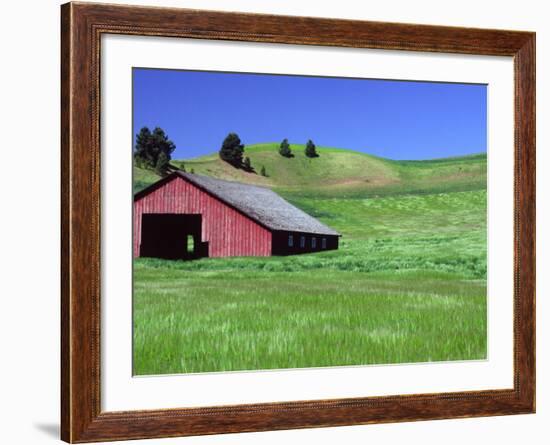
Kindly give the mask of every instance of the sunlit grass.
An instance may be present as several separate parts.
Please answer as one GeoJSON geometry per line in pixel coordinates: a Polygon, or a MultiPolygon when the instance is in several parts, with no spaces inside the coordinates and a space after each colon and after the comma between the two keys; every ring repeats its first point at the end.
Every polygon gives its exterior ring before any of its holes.
{"type": "Polygon", "coordinates": [[[184,274],[172,269],[162,269],[160,280],[150,280],[148,274],[136,279],[134,317],[135,374],[152,374],[333,366],[446,360],[483,359],[486,355],[486,335],[485,284],[481,281],[463,281],[444,274],[413,273],[391,274],[368,274],[353,272],[331,272],[315,273],[301,272],[260,274],[256,272],[198,272],[184,274]]]}
{"type": "Polygon", "coordinates": [[[479,191],[384,197],[372,199],[289,197],[293,202],[343,234],[339,251],[284,257],[203,259],[189,262],[139,259],[134,262],[134,372],[139,375],[152,374],[329,366],[481,359],[486,356],[486,191],[479,191]]]}

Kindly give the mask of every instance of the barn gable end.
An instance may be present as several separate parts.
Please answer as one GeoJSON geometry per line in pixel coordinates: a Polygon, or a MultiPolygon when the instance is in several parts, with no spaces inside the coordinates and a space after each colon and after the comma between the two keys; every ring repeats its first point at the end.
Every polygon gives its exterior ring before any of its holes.
{"type": "Polygon", "coordinates": [[[213,257],[240,256],[268,256],[272,254],[271,232],[256,222],[179,175],[171,175],[135,196],[134,203],[134,232],[133,249],[135,257],[139,257],[142,231],[142,214],[190,214],[202,215],[201,242],[208,242],[208,256],[213,257]]]}

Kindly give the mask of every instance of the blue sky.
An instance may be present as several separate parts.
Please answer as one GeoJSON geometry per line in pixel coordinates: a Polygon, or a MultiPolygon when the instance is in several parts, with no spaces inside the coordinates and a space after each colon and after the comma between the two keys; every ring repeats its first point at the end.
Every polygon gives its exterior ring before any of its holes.
{"type": "Polygon", "coordinates": [[[350,149],[393,159],[427,159],[487,152],[487,89],[485,85],[296,76],[147,69],[135,68],[133,72],[133,138],[142,126],[163,128],[177,147],[172,157],[176,159],[186,159],[217,151],[228,132],[236,132],[244,144],[281,141],[285,137],[292,143],[304,143],[311,138],[316,145],[350,149]]]}

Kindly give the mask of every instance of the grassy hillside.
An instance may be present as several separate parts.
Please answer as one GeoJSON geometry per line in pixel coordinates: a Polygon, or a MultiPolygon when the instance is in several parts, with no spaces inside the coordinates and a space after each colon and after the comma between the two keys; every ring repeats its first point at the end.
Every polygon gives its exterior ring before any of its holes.
{"type": "MultiPolygon", "coordinates": [[[[269,177],[237,170],[218,159],[217,154],[184,162],[187,171],[271,187],[297,206],[343,234],[338,251],[283,257],[206,258],[194,261],[134,260],[134,373],[138,375],[176,373],[481,359],[487,356],[486,269],[486,156],[482,155],[426,161],[393,161],[346,150],[319,148],[320,158],[308,159],[303,155],[303,146],[291,146],[296,157],[287,160],[277,153],[277,144],[247,145],[245,152],[258,172],[263,164],[269,177]]],[[[134,168],[137,189],[159,179],[152,171],[134,168]]]]}
{"type": "Polygon", "coordinates": [[[145,168],[141,168],[134,165],[133,172],[133,187],[134,193],[138,191],[143,189],[149,185],[159,180],[160,176],[156,174],[153,170],[150,170],[145,168]]]}
{"type": "MultiPolygon", "coordinates": [[[[434,193],[484,189],[486,180],[486,155],[481,155],[425,161],[393,161],[354,151],[322,147],[317,148],[319,158],[307,158],[304,154],[304,145],[291,144],[294,158],[284,158],[278,154],[278,143],[245,146],[245,155],[250,157],[255,173],[250,173],[233,167],[219,159],[217,153],[210,155],[184,161],[185,170],[218,178],[268,186],[287,196],[361,198],[391,194],[434,193]],[[266,168],[267,178],[258,174],[262,166],[266,168]]],[[[152,172],[135,167],[134,172],[134,183],[136,192],[159,177],[152,172]]],[[[175,166],[180,166],[182,161],[172,161],[175,166]]]]}

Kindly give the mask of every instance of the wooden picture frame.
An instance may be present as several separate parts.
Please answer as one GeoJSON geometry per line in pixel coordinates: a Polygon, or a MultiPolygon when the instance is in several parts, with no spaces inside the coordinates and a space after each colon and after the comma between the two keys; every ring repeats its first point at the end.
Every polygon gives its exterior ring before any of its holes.
{"type": "Polygon", "coordinates": [[[528,413],[535,412],[535,33],[525,32],[281,16],[84,3],[68,3],[61,6],[61,136],[62,158],[61,333],[61,438],[70,443],[316,427],[528,413]],[[514,389],[289,402],[125,412],[102,412],[100,401],[100,304],[100,74],[101,36],[106,33],[134,35],[365,48],[507,56],[514,57],[515,80],[514,315],[514,389]]]}

